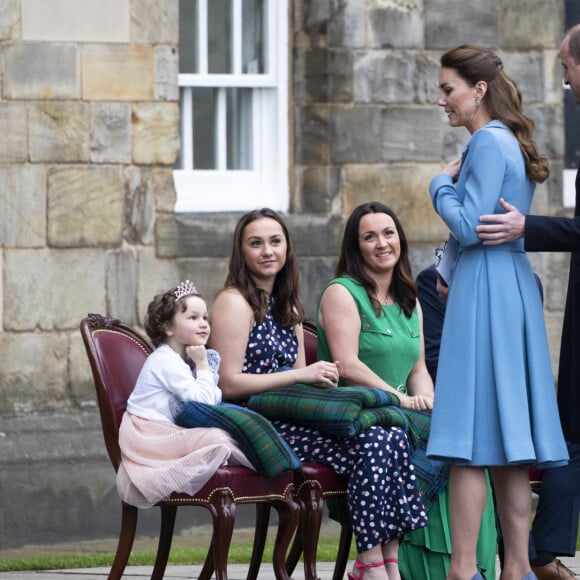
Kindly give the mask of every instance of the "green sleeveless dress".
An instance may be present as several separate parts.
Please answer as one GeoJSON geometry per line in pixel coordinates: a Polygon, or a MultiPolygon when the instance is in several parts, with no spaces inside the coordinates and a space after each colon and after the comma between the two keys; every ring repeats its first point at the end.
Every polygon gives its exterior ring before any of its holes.
{"type": "MultiPolygon", "coordinates": [[[[397,305],[383,305],[381,316],[377,317],[371,302],[363,286],[350,277],[340,277],[330,281],[323,290],[333,284],[342,284],[354,298],[361,320],[359,343],[359,359],[394,388],[405,385],[408,376],[420,355],[420,324],[417,308],[408,319],[397,305]]],[[[451,536],[449,522],[449,488],[448,483],[435,499],[427,505],[429,525],[406,534],[402,540],[399,551],[399,569],[404,580],[445,580],[449,567],[451,551],[451,536]]],[[[477,564],[487,580],[495,580],[495,570],[497,539],[494,504],[488,478],[488,497],[482,520],[477,550],[477,564]]],[[[318,359],[332,361],[325,331],[318,325],[318,359]]]]}

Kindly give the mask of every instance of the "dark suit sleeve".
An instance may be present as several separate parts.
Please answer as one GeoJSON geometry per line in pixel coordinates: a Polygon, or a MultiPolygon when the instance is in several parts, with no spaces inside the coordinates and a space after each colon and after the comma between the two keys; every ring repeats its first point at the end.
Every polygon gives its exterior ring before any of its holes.
{"type": "Polygon", "coordinates": [[[580,216],[569,218],[563,217],[541,216],[527,215],[525,218],[524,237],[525,247],[526,251],[550,251],[573,252],[580,251],[580,216]]]}
{"type": "Polygon", "coordinates": [[[438,361],[441,336],[445,310],[445,304],[438,295],[436,289],[436,270],[434,264],[419,273],[416,280],[418,289],[418,297],[423,313],[423,325],[425,349],[425,358],[428,370],[434,382],[435,382],[438,361]]]}

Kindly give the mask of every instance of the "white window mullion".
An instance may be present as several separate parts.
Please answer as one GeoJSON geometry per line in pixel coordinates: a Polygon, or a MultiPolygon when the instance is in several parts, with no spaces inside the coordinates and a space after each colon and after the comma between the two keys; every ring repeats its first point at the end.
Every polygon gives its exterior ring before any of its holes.
{"type": "Polygon", "coordinates": [[[215,141],[216,153],[216,168],[223,171],[227,169],[227,102],[226,93],[227,89],[221,87],[217,92],[216,115],[216,137],[215,141]]]}
{"type": "Polygon", "coordinates": [[[182,141],[181,145],[182,149],[182,159],[183,169],[188,171],[193,170],[194,149],[193,140],[193,91],[192,87],[183,87],[183,98],[181,114],[182,141]]]}
{"type": "Polygon", "coordinates": [[[197,18],[198,26],[197,33],[198,55],[198,60],[197,67],[198,73],[203,75],[208,73],[208,13],[207,0],[197,0],[197,7],[198,11],[197,18]]]}
{"type": "Polygon", "coordinates": [[[263,114],[261,114],[264,109],[263,98],[263,93],[260,89],[253,92],[250,106],[252,113],[252,132],[253,136],[252,159],[253,166],[260,175],[265,162],[262,154],[264,142],[263,138],[264,122],[263,114]]]}
{"type": "Polygon", "coordinates": [[[232,0],[232,50],[233,74],[237,75],[242,73],[242,0],[232,0]]]}

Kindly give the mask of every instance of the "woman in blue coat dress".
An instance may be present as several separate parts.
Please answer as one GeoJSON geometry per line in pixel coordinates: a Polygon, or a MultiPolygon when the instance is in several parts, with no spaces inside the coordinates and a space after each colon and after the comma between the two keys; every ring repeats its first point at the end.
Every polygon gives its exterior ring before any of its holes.
{"type": "Polygon", "coordinates": [[[527,557],[531,497],[526,466],[532,464],[545,468],[565,464],[568,456],[558,417],[553,377],[540,295],[521,240],[495,246],[483,246],[475,230],[480,215],[498,212],[500,196],[528,214],[536,184],[548,178],[548,161],[540,155],[533,141],[533,122],[522,113],[521,96],[513,80],[504,72],[501,60],[491,51],[463,44],[441,56],[439,105],[444,108],[452,127],[466,127],[472,136],[461,160],[450,162],[429,186],[434,207],[459,241],[459,255],[449,293],[441,344],[431,433],[427,452],[431,458],[451,464],[451,504],[452,556],[448,580],[482,578],[476,568],[475,550],[481,516],[486,496],[484,468],[490,468],[505,545],[503,580],[535,579],[527,557]]]}

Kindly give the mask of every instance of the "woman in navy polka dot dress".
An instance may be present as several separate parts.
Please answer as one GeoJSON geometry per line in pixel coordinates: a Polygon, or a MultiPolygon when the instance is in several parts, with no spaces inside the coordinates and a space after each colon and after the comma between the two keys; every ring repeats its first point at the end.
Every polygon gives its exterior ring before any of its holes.
{"type": "MultiPolygon", "coordinates": [[[[299,275],[293,241],[281,216],[272,210],[265,208],[245,214],[237,224],[225,287],[216,298],[211,315],[212,332],[211,345],[221,354],[220,385],[225,400],[236,401],[245,400],[252,394],[298,383],[312,384],[324,388],[336,388],[339,377],[338,364],[322,361],[306,366],[302,325],[304,310],[298,298],[299,275]]],[[[340,474],[348,477],[347,500],[357,546],[358,558],[351,578],[363,580],[399,580],[398,567],[388,563],[396,561],[400,539],[406,532],[426,526],[428,522],[410,456],[410,446],[405,432],[398,428],[372,427],[355,437],[345,438],[328,435],[309,427],[274,421],[275,426],[302,461],[327,464],[340,474]]]]}

